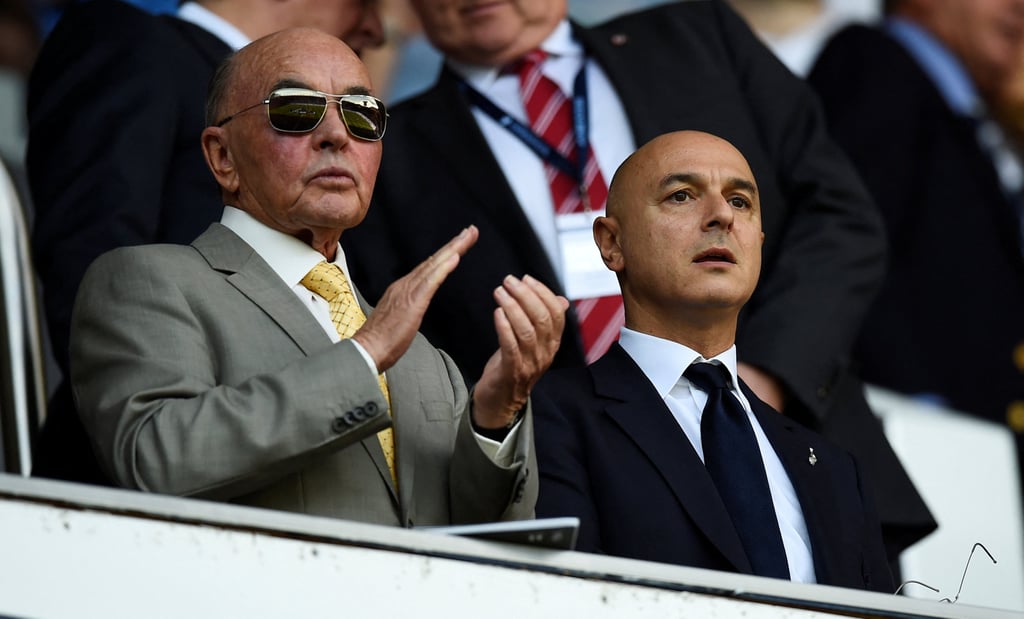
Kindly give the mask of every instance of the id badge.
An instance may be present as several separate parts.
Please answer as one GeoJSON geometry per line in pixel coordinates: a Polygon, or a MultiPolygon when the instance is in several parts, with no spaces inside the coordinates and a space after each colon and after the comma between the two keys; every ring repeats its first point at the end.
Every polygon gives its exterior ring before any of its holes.
{"type": "Polygon", "coordinates": [[[616,295],[621,293],[615,273],[605,266],[593,237],[592,225],[596,217],[605,215],[603,210],[560,215],[556,216],[556,223],[564,276],[566,296],[571,300],[616,295]]]}

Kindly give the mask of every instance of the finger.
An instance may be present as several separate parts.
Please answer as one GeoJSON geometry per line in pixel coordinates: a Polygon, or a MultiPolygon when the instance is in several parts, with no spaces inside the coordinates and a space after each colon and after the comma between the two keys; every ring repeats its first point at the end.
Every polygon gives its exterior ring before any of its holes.
{"type": "Polygon", "coordinates": [[[414,270],[414,272],[421,270],[431,272],[444,269],[445,265],[449,264],[453,257],[462,257],[476,243],[479,233],[475,225],[470,225],[449,241],[414,270]]]}
{"type": "Polygon", "coordinates": [[[494,322],[501,353],[506,360],[517,364],[520,356],[517,337],[503,309],[499,307],[494,309],[494,322]]]}
{"type": "Polygon", "coordinates": [[[463,230],[436,252],[406,276],[411,288],[411,295],[416,298],[431,298],[446,278],[457,266],[461,258],[476,241],[478,237],[478,231],[476,227],[471,225],[463,230]]]}
{"type": "Polygon", "coordinates": [[[528,284],[525,279],[519,280],[513,277],[508,277],[502,284],[517,301],[540,338],[545,341],[555,328],[555,320],[549,307],[542,297],[542,291],[538,291],[535,287],[528,284]]]}
{"type": "Polygon", "coordinates": [[[508,275],[501,286],[495,290],[495,298],[503,312],[514,333],[520,349],[532,349],[536,347],[537,335],[533,320],[527,313],[517,297],[521,296],[534,299],[536,303],[540,302],[535,293],[514,276],[508,275]]]}
{"type": "Polygon", "coordinates": [[[522,281],[531,288],[544,304],[552,318],[552,324],[557,333],[555,335],[560,339],[561,333],[564,328],[565,322],[565,314],[570,305],[569,301],[564,297],[556,294],[541,282],[530,275],[525,275],[522,281]]]}

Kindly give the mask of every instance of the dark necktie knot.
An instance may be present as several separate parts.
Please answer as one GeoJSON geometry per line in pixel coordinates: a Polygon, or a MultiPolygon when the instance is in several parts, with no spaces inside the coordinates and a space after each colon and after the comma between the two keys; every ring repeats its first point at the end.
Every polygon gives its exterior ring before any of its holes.
{"type": "Polygon", "coordinates": [[[685,371],[683,375],[700,389],[708,393],[721,389],[730,389],[731,385],[731,380],[728,370],[723,366],[719,364],[704,362],[698,362],[690,365],[685,371]]]}

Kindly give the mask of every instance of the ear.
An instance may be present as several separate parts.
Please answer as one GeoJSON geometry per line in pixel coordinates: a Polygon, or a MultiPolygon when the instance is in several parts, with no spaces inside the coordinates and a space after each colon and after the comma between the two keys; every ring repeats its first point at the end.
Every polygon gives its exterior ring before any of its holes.
{"type": "Polygon", "coordinates": [[[206,127],[201,136],[201,144],[206,161],[217,182],[221,186],[223,195],[236,195],[239,187],[238,177],[227,137],[227,131],[220,127],[206,127]]]}
{"type": "Polygon", "coordinates": [[[593,233],[595,242],[600,251],[604,263],[609,270],[619,273],[624,269],[625,264],[619,238],[620,230],[618,221],[613,217],[602,216],[596,218],[593,224],[593,233]]]}

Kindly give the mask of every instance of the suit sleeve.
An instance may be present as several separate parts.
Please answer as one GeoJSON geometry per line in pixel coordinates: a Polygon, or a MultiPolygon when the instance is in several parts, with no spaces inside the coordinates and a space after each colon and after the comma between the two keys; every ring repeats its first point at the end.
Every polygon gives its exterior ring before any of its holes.
{"type": "Polygon", "coordinates": [[[785,204],[776,210],[787,217],[779,228],[783,237],[765,241],[775,248],[772,255],[766,255],[759,287],[745,309],[736,341],[744,361],[763,368],[780,378],[794,397],[816,418],[821,418],[832,405],[832,388],[848,367],[850,350],[863,318],[880,285],[885,270],[885,237],[880,213],[843,153],[827,134],[824,118],[814,94],[803,81],[795,77],[759,42],[746,25],[724,3],[716,2],[726,47],[770,161],[785,204]]]}
{"type": "MultiPolygon", "coordinates": [[[[474,434],[469,417],[471,413],[468,403],[460,419],[450,477],[452,522],[456,524],[532,519],[538,495],[537,463],[534,447],[533,414],[531,401],[522,420],[514,441],[512,462],[507,466],[500,466],[485,453],[474,434]]],[[[461,380],[458,368],[447,357],[454,380],[461,380]]]]}
{"type": "MultiPolygon", "coordinates": [[[[79,409],[99,457],[120,485],[149,491],[225,500],[256,490],[308,465],[312,460],[376,433],[388,425],[387,404],[374,375],[352,343],[342,342],[293,359],[265,359],[246,342],[224,342],[225,337],[207,317],[211,309],[183,291],[191,248],[174,248],[174,256],[153,260],[154,253],[127,247],[104,255],[87,271],[73,317],[72,381],[79,409]],[[236,365],[262,363],[262,371],[252,371],[234,381],[223,378],[232,370],[223,365],[246,354],[258,360],[242,359],[236,365]],[[231,355],[213,352],[231,346],[231,355]]],[[[234,321],[250,320],[239,313],[230,317],[234,321]]]]}
{"type": "Polygon", "coordinates": [[[29,87],[29,140],[26,161],[36,215],[33,233],[34,260],[42,282],[49,328],[61,368],[67,370],[66,351],[73,301],[85,270],[96,257],[114,247],[152,242],[160,217],[161,196],[179,122],[175,84],[167,79],[169,58],[162,54],[156,19],[126,4],[106,3],[74,8],[49,37],[33,71],[29,87]],[[117,36],[111,36],[111,22],[118,25],[117,36]]]}
{"type": "Polygon", "coordinates": [[[534,393],[534,403],[538,465],[540,472],[540,492],[537,504],[537,517],[555,517],[574,516],[580,518],[580,527],[575,549],[584,552],[603,553],[602,535],[597,507],[591,494],[591,483],[586,461],[585,446],[580,439],[582,433],[568,420],[580,411],[572,410],[572,405],[561,402],[556,394],[560,391],[550,382],[543,380],[534,393]]]}

